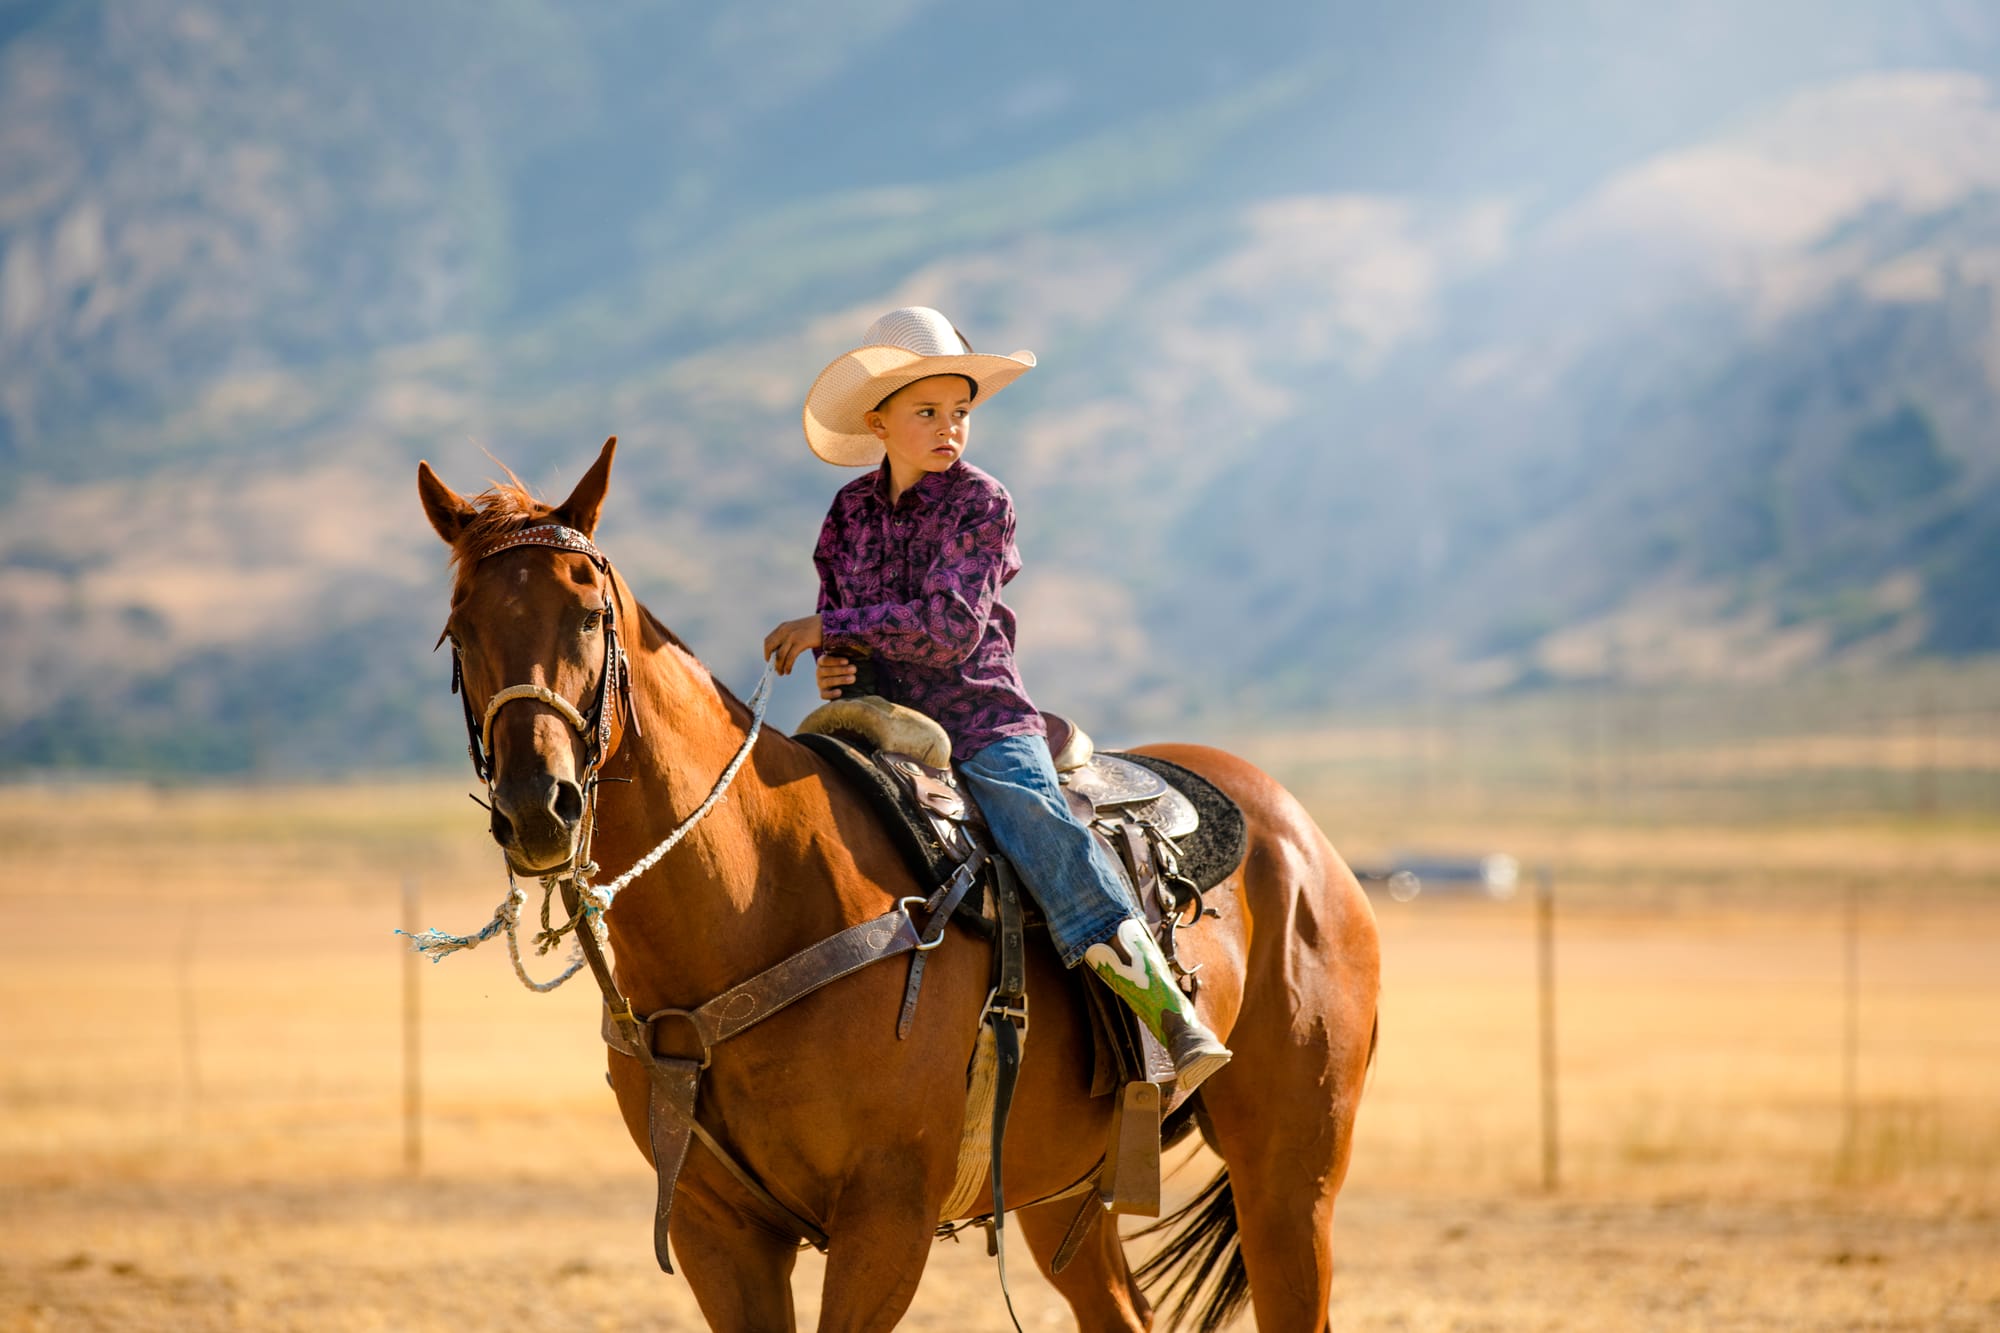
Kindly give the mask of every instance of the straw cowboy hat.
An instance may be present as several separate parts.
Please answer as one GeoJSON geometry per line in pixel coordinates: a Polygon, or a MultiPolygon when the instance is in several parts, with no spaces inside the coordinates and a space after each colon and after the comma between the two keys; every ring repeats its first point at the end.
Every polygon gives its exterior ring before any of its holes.
{"type": "Polygon", "coordinates": [[[975,353],[945,315],[927,307],[909,307],[892,311],[875,322],[863,336],[863,345],[837,358],[821,372],[807,396],[803,412],[804,432],[814,453],[827,462],[844,466],[869,466],[881,462],[885,447],[868,429],[864,417],[890,395],[920,379],[943,374],[965,375],[977,385],[977,397],[983,402],[1037,363],[1033,353],[1020,350],[1008,356],[975,353]]]}

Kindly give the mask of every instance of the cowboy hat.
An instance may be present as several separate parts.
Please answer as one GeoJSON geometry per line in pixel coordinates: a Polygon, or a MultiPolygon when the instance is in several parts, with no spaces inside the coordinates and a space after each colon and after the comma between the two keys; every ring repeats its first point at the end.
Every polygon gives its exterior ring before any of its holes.
{"type": "Polygon", "coordinates": [[[886,398],[911,383],[936,375],[962,375],[975,382],[977,395],[990,397],[1037,363],[1032,352],[1018,351],[1009,356],[975,353],[946,317],[927,307],[907,307],[887,313],[869,328],[860,347],[837,358],[820,373],[807,396],[803,412],[804,432],[814,453],[827,462],[844,466],[869,466],[881,462],[885,448],[868,428],[864,418],[886,398]]]}

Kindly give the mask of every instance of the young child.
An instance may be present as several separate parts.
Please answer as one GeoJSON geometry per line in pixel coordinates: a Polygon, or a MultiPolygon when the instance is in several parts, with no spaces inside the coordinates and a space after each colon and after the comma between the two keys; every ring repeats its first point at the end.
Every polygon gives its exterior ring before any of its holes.
{"type": "Polygon", "coordinates": [[[817,652],[820,696],[832,700],[857,680],[856,658],[870,659],[877,694],[935,718],[952,738],[954,761],[998,844],[1040,906],[1066,968],[1085,962],[1133,1009],[1173,1057],[1179,1088],[1190,1090],[1229,1060],[1231,1052],[1204,1026],[1174,981],[1154,939],[1131,909],[1121,879],[1090,832],[1071,814],[1058,785],[1042,719],[1024,689],[1014,658],[1015,620],[999,594],[1021,568],[1010,496],[997,480],[963,460],[972,410],[1036,364],[1033,354],[977,355],[943,315],[925,307],[891,311],[868,329],[861,346],[828,365],[807,396],[802,420],[814,454],[835,465],[878,467],[837,492],[814,551],[821,582],[817,613],[778,625],[763,644],[783,675],[808,648],[817,652]]]}

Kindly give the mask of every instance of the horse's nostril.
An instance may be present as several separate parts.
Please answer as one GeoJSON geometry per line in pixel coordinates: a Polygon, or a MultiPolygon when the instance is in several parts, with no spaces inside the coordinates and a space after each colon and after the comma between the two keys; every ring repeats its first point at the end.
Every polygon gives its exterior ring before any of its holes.
{"type": "Polygon", "coordinates": [[[578,784],[565,780],[558,780],[550,799],[550,808],[565,827],[574,827],[580,820],[582,812],[582,797],[578,784]]]}
{"type": "Polygon", "coordinates": [[[496,843],[504,847],[511,845],[515,837],[515,831],[511,820],[497,808],[492,808],[489,828],[496,843]]]}

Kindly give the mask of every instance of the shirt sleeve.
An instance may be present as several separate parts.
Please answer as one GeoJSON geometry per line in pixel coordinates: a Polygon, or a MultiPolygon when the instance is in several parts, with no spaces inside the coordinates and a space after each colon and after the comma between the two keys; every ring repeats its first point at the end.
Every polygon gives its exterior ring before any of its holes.
{"type": "Polygon", "coordinates": [[[1011,503],[1003,493],[967,516],[964,524],[943,539],[937,559],[925,573],[918,597],[909,601],[848,608],[822,606],[822,637],[830,649],[856,645],[886,659],[932,667],[949,667],[965,660],[978,647],[1001,589],[1016,526],[1011,503]]]}

